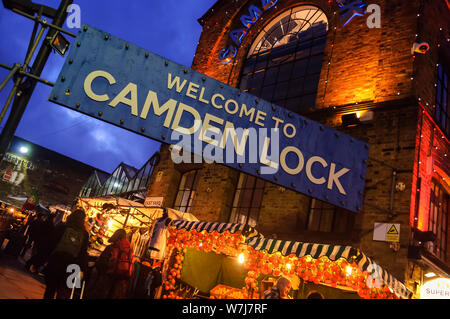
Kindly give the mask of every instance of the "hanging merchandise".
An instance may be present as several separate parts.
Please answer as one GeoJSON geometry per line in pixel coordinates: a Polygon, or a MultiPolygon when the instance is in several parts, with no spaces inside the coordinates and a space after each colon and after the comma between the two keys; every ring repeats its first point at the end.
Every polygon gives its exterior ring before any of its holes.
{"type": "Polygon", "coordinates": [[[203,298],[249,299],[262,298],[264,292],[271,288],[280,277],[287,277],[293,286],[288,298],[300,299],[307,298],[315,291],[327,298],[376,299],[386,299],[411,298],[412,293],[400,282],[360,251],[350,246],[343,246],[295,242],[264,238],[258,232],[243,225],[205,222],[191,222],[176,220],[169,227],[167,270],[163,277],[162,299],[175,299],[186,298],[184,291],[186,285],[199,290],[203,298]]]}
{"type": "Polygon", "coordinates": [[[97,213],[95,217],[91,217],[88,222],[90,228],[89,239],[89,248],[92,249],[99,250],[103,250],[104,243],[106,242],[105,233],[107,229],[107,224],[105,219],[101,213],[97,213]]]}
{"type": "Polygon", "coordinates": [[[164,259],[166,250],[166,246],[168,234],[168,226],[172,220],[168,216],[167,210],[164,210],[162,217],[157,220],[154,225],[152,231],[152,235],[149,247],[150,251],[150,257],[156,259],[164,259]]]}

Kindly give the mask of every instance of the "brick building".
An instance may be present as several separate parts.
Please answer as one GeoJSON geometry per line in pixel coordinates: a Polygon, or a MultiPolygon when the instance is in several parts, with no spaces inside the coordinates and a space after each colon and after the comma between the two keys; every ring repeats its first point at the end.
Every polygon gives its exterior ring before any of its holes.
{"type": "Polygon", "coordinates": [[[249,224],[269,238],[356,247],[375,260],[414,293],[414,298],[420,298],[420,288],[428,279],[425,275],[434,272],[434,277],[449,278],[450,268],[448,224],[449,220],[450,168],[449,162],[450,114],[448,110],[448,77],[450,70],[450,3],[445,0],[424,0],[408,1],[398,0],[346,1],[324,0],[219,0],[198,20],[203,28],[192,65],[192,69],[368,143],[370,147],[365,186],[363,206],[358,214],[217,164],[173,164],[168,144],[161,146],[159,163],[155,165],[146,197],[164,197],[164,206],[192,213],[200,220],[249,224]],[[374,223],[400,224],[399,242],[374,241],[374,223]],[[428,43],[428,52],[419,52],[424,45],[413,51],[414,43],[428,43]],[[371,11],[348,6],[364,2],[371,11]]]}
{"type": "Polygon", "coordinates": [[[15,136],[6,154],[0,162],[0,172],[1,176],[0,185],[0,200],[14,205],[20,209],[23,204],[23,198],[29,198],[36,195],[42,205],[46,207],[54,205],[72,206],[76,198],[81,187],[91,174],[95,168],[15,136]]]}

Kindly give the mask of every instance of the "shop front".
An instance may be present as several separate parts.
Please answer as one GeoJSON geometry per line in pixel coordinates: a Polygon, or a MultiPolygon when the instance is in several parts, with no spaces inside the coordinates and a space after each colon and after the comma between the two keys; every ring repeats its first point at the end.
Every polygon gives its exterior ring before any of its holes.
{"type": "Polygon", "coordinates": [[[264,292],[271,288],[282,275],[291,280],[292,287],[288,297],[294,299],[310,299],[315,298],[338,299],[409,299],[413,295],[403,284],[355,247],[286,241],[265,238],[253,228],[238,224],[217,223],[176,220],[170,226],[168,244],[170,251],[166,268],[161,298],[166,299],[200,298],[239,299],[263,299],[264,292]]]}

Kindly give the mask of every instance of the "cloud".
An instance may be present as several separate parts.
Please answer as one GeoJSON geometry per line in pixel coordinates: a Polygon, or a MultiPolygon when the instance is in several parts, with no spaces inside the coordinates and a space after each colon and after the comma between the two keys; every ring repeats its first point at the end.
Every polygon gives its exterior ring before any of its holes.
{"type": "MultiPolygon", "coordinates": [[[[103,170],[110,172],[121,162],[140,168],[161,145],[157,142],[47,101],[51,88],[42,84],[38,84],[16,132],[17,135],[32,142],[103,170]]],[[[129,41],[176,62],[188,66],[192,61],[201,31],[201,27],[197,21],[215,2],[215,0],[170,0],[160,1],[136,0],[130,1],[114,0],[108,1],[74,0],[81,7],[81,22],[86,23],[129,41]]],[[[0,35],[2,42],[9,44],[0,46],[0,61],[9,64],[23,60],[33,27],[33,22],[6,10],[0,10],[0,35]]],[[[41,76],[53,82],[56,81],[64,61],[58,54],[52,53],[41,76]]],[[[56,0],[49,2],[41,0],[34,0],[56,8],[60,2],[56,0]]],[[[0,99],[3,105],[8,93],[6,89],[0,93],[0,99]]]]}

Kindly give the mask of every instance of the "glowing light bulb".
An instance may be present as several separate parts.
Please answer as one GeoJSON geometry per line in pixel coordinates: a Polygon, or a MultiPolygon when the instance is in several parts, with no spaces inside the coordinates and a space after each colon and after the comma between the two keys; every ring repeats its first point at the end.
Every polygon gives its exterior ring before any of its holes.
{"type": "Polygon", "coordinates": [[[107,224],[108,228],[111,228],[113,224],[113,220],[109,220],[107,224]]]}
{"type": "Polygon", "coordinates": [[[238,261],[240,264],[244,263],[245,257],[244,259],[244,254],[242,253],[240,253],[238,257],[238,261]]]}
{"type": "Polygon", "coordinates": [[[352,267],[351,266],[347,266],[346,270],[347,276],[350,276],[352,273],[352,267]]]}
{"type": "Polygon", "coordinates": [[[292,267],[291,264],[287,263],[289,264],[286,264],[286,268],[289,270],[291,270],[292,267]]]}

